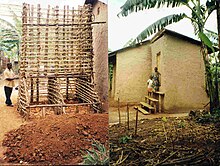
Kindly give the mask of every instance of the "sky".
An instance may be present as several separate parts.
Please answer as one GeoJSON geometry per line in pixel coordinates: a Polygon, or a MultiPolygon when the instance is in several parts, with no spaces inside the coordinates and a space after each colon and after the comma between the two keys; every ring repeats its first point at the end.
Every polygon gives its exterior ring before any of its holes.
{"type": "Polygon", "coordinates": [[[44,7],[47,7],[49,3],[51,6],[55,5],[62,6],[67,5],[74,6],[78,7],[77,6],[82,4],[86,1],[84,0],[4,0],[4,2],[2,3],[7,4],[17,4],[22,5],[23,3],[36,4],[41,4],[43,8],[44,7]]]}
{"type": "MultiPolygon", "coordinates": [[[[86,0],[3,0],[5,1],[1,3],[8,4],[20,4],[20,5],[25,2],[25,3],[36,4],[40,4],[38,3],[43,4],[41,5],[47,7],[48,4],[53,5],[63,6],[64,5],[68,5],[77,7],[79,5],[83,5],[85,1],[86,0]]],[[[98,0],[106,3],[107,3],[107,0],[98,0]]]]}
{"type": "MultiPolygon", "coordinates": [[[[190,15],[190,11],[186,8],[182,7],[176,8],[167,8],[155,9],[151,9],[135,12],[130,14],[126,17],[121,17],[123,16],[118,17],[117,14],[121,11],[120,8],[126,1],[127,0],[110,0],[108,4],[108,45],[110,50],[113,51],[123,48],[124,45],[132,38],[136,38],[138,34],[144,30],[147,27],[159,19],[165,16],[172,14],[183,12],[190,15]]],[[[193,27],[189,19],[184,19],[177,23],[168,26],[167,29],[169,29],[185,35],[191,37],[195,39],[199,39],[194,35],[194,33],[193,27]]],[[[217,29],[216,14],[214,11],[213,13],[208,20],[206,28],[213,31],[217,32],[217,29]]]]}
{"type": "MultiPolygon", "coordinates": [[[[33,5],[35,5],[40,4],[42,8],[46,8],[49,6],[47,5],[53,6],[57,6],[57,5],[62,8],[63,8],[64,5],[69,5],[70,8],[75,7],[73,8],[77,8],[80,4],[81,7],[85,2],[85,0],[5,0],[0,2],[0,18],[7,20],[12,23],[13,23],[13,19],[7,16],[7,14],[10,14],[10,12],[5,10],[9,10],[4,8],[5,6],[5,4],[13,4],[10,6],[16,5],[20,5],[21,7],[23,3],[27,3],[33,5]]],[[[98,0],[101,1],[107,4],[107,0],[98,0]]],[[[16,6],[15,7],[16,9],[16,6]]],[[[19,13],[18,14],[19,16],[19,13]]]]}
{"type": "Polygon", "coordinates": [[[0,5],[0,18],[1,18],[8,21],[13,24],[14,24],[13,18],[7,15],[11,15],[10,11],[7,6],[4,5],[9,4],[15,12],[18,15],[16,16],[21,16],[21,12],[22,6],[23,3],[27,3],[31,5],[35,5],[40,4],[41,8],[47,8],[48,6],[49,5],[53,7],[57,6],[57,5],[61,8],[65,7],[63,6],[65,5],[69,5],[70,8],[75,7],[73,8],[77,8],[79,4],[80,5],[83,5],[85,1],[86,0],[5,0],[2,2],[1,0],[0,5]],[[15,6],[18,5],[20,6],[15,6]]]}

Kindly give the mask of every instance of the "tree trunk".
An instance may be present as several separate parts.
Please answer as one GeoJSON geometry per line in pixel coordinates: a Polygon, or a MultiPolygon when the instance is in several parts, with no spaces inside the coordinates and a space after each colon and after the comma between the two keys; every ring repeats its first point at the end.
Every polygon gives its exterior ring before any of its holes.
{"type": "MultiPolygon", "coordinates": [[[[206,46],[205,46],[203,42],[202,45],[202,49],[201,51],[203,58],[205,69],[205,74],[206,88],[208,91],[208,93],[210,101],[210,113],[212,114],[214,110],[218,109],[219,108],[219,104],[218,89],[218,85],[217,87],[214,83],[213,85],[213,77],[211,71],[211,67],[210,63],[208,59],[208,54],[206,46]]],[[[216,80],[215,81],[216,83],[216,80]]]]}
{"type": "MultiPolygon", "coordinates": [[[[220,49],[220,0],[216,0],[217,14],[217,22],[218,36],[218,46],[220,49]]],[[[220,51],[218,55],[218,60],[220,60],[220,51]]]]}
{"type": "MultiPolygon", "coordinates": [[[[220,108],[219,93],[219,88],[218,77],[217,62],[216,63],[215,78],[215,82],[214,82],[216,93],[214,97],[214,107],[215,109],[219,109],[220,108]]],[[[217,13],[217,21],[218,37],[218,48],[220,49],[220,0],[218,0],[216,1],[217,13]]],[[[220,63],[220,51],[218,53],[218,60],[220,63]]]]}

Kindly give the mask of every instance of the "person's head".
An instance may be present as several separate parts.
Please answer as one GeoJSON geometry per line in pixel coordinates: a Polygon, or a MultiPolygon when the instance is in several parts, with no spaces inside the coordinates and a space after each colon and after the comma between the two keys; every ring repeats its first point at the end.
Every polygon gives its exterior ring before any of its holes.
{"type": "Polygon", "coordinates": [[[151,74],[149,78],[152,79],[153,79],[153,76],[151,74]]]}
{"type": "Polygon", "coordinates": [[[156,68],[155,66],[154,71],[157,72],[158,70],[157,66],[156,68]]]}
{"type": "Polygon", "coordinates": [[[9,70],[12,69],[12,63],[8,62],[10,63],[7,63],[7,67],[9,70]]]}

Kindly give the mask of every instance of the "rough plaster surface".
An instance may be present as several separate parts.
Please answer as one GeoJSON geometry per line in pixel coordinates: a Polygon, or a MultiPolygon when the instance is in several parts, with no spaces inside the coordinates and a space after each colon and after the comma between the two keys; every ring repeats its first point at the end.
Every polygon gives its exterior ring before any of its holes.
{"type": "Polygon", "coordinates": [[[146,83],[149,76],[151,72],[151,62],[150,49],[149,45],[143,45],[138,47],[126,50],[127,51],[120,52],[117,54],[116,65],[115,91],[114,98],[116,100],[119,98],[121,102],[137,102],[143,100],[145,95],[146,95],[147,89],[147,85],[146,83]]]}
{"type": "Polygon", "coordinates": [[[98,1],[93,8],[93,13],[95,17],[95,22],[105,22],[107,23],[99,24],[94,24],[93,27],[93,35],[94,55],[94,70],[95,74],[94,75],[94,79],[96,84],[95,87],[101,100],[103,103],[103,108],[106,112],[108,108],[108,32],[107,15],[108,11],[107,10],[107,5],[104,3],[98,1]]]}
{"type": "Polygon", "coordinates": [[[160,91],[165,92],[165,110],[186,109],[203,108],[203,106],[209,102],[208,98],[205,92],[205,81],[204,66],[199,46],[170,35],[166,34],[152,43],[148,43],[138,47],[127,49],[117,53],[116,65],[114,67],[114,75],[115,83],[111,92],[111,95],[116,101],[119,97],[121,102],[137,102],[144,101],[144,97],[146,94],[146,81],[156,65],[156,55],[160,52],[159,72],[161,73],[161,84],[160,91]]]}
{"type": "Polygon", "coordinates": [[[154,65],[156,60],[155,56],[157,52],[161,51],[161,62],[160,66],[161,78],[161,91],[165,91],[165,109],[169,110],[178,108],[195,108],[202,107],[209,101],[205,92],[205,80],[204,67],[202,57],[200,53],[200,48],[198,45],[192,44],[188,42],[169,35],[165,35],[152,44],[152,57],[154,65]]]}

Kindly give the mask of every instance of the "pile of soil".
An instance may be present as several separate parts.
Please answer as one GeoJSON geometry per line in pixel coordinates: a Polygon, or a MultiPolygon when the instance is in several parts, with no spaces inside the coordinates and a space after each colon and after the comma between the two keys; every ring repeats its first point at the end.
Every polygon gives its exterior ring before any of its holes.
{"type": "Polygon", "coordinates": [[[61,115],[48,115],[43,119],[36,119],[26,125],[22,125],[19,129],[11,131],[7,133],[2,145],[7,147],[5,154],[5,161],[8,163],[15,163],[38,164],[76,164],[82,162],[82,157],[87,150],[92,148],[93,139],[105,145],[106,148],[108,148],[108,114],[65,114],[61,115]]]}
{"type": "Polygon", "coordinates": [[[220,134],[219,127],[215,124],[212,123],[208,124],[200,124],[193,120],[188,117],[174,118],[165,118],[150,119],[146,119],[138,121],[137,135],[134,134],[135,126],[135,121],[130,122],[129,131],[127,124],[114,125],[109,128],[110,156],[110,164],[113,165],[169,165],[220,165],[220,134]]]}

